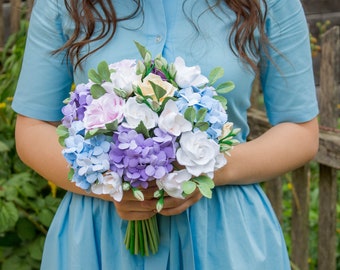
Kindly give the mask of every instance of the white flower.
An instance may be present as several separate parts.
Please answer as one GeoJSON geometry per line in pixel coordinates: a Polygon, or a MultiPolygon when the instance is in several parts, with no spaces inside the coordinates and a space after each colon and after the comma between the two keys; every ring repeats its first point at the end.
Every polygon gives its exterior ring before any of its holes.
{"type": "Polygon", "coordinates": [[[91,186],[91,191],[96,194],[108,194],[112,197],[117,201],[121,201],[122,197],[123,197],[122,180],[120,176],[115,172],[108,172],[103,175],[103,179],[102,183],[96,183],[91,186]]]}
{"type": "Polygon", "coordinates": [[[112,69],[116,71],[112,73],[111,74],[110,78],[114,87],[122,90],[126,92],[128,97],[132,94],[133,90],[133,85],[138,85],[141,81],[141,75],[137,75],[136,72],[137,65],[135,60],[126,59],[109,65],[109,69],[112,69]]]}
{"type": "Polygon", "coordinates": [[[163,189],[166,193],[172,197],[179,198],[184,198],[182,194],[183,193],[182,184],[183,183],[190,180],[192,176],[186,169],[178,171],[173,171],[173,172],[166,175],[162,178],[158,180],[156,180],[156,183],[159,189],[163,189]]]}
{"type": "Polygon", "coordinates": [[[178,85],[181,88],[185,88],[193,86],[199,87],[204,85],[208,83],[209,81],[206,77],[201,74],[201,70],[199,66],[198,65],[190,67],[186,67],[184,60],[180,57],[176,57],[176,58],[173,64],[176,70],[176,74],[175,81],[178,85]]]}
{"type": "Polygon", "coordinates": [[[173,135],[178,137],[181,133],[192,130],[192,124],[187,120],[186,120],[182,114],[180,114],[175,102],[173,100],[169,100],[166,104],[159,118],[158,122],[158,126],[163,130],[173,135]]]}
{"type": "Polygon", "coordinates": [[[181,135],[180,142],[180,147],[176,153],[176,157],[179,164],[185,166],[189,173],[195,176],[198,176],[202,174],[206,174],[211,178],[216,168],[219,168],[226,164],[226,160],[219,150],[219,146],[214,140],[207,138],[206,132],[198,131],[194,133],[192,132],[186,132],[181,135]],[[224,164],[222,163],[224,158],[224,164]]]}
{"type": "Polygon", "coordinates": [[[158,119],[158,115],[147,106],[147,105],[143,103],[139,103],[136,101],[136,97],[130,97],[125,104],[124,110],[124,114],[126,122],[127,123],[123,123],[125,127],[132,128],[136,128],[140,123],[142,121],[147,129],[150,129],[155,127],[157,123],[158,119]]]}

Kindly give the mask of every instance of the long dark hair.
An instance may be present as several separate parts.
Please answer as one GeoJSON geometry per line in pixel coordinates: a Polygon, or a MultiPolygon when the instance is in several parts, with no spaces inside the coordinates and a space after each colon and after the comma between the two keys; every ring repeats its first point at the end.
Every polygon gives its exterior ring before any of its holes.
{"type": "MultiPolygon", "coordinates": [[[[75,23],[75,31],[68,41],[60,48],[55,53],[66,50],[68,59],[70,59],[76,68],[81,65],[81,62],[90,54],[105,46],[114,35],[117,27],[117,23],[123,20],[127,20],[132,18],[139,14],[142,10],[141,0],[131,0],[136,4],[136,8],[128,15],[122,18],[118,18],[114,7],[111,0],[64,0],[67,9],[75,23]],[[105,39],[102,45],[85,55],[80,56],[81,49],[89,43],[96,41],[101,39],[105,39]],[[94,36],[95,23],[101,23],[101,31],[94,36]],[[85,35],[79,40],[81,29],[85,29],[85,35]]],[[[217,0],[214,7],[217,7],[224,2],[236,15],[236,19],[231,31],[229,38],[229,45],[235,54],[250,65],[255,71],[258,67],[251,56],[258,56],[261,44],[268,44],[264,29],[265,19],[267,11],[267,6],[265,0],[217,0]],[[260,36],[260,44],[256,41],[254,33],[257,28],[260,36]]],[[[213,8],[208,2],[208,0],[205,0],[211,10],[213,8]]]]}

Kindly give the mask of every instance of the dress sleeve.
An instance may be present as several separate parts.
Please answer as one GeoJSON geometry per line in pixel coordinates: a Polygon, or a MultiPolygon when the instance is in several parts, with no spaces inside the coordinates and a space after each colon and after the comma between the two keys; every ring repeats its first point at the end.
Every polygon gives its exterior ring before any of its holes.
{"type": "Polygon", "coordinates": [[[63,105],[63,100],[68,96],[72,83],[72,68],[70,64],[66,62],[65,54],[52,54],[53,51],[61,47],[66,42],[66,37],[63,33],[62,28],[62,22],[58,6],[58,0],[35,0],[31,16],[27,38],[22,68],[13,102],[12,107],[17,113],[42,120],[49,121],[57,121],[62,118],[61,109],[63,105]]]}
{"type": "Polygon", "coordinates": [[[268,15],[266,21],[266,32],[272,46],[269,50],[269,57],[262,51],[261,74],[261,80],[267,114],[270,122],[273,125],[283,122],[303,122],[308,121],[315,117],[318,113],[318,107],[313,72],[310,46],[309,33],[305,16],[303,9],[299,0],[268,0],[268,15]]]}

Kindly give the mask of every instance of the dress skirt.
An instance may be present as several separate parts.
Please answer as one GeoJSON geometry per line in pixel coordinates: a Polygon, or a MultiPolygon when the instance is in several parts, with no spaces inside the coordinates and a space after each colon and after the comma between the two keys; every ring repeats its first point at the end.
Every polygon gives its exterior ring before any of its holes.
{"type": "Polygon", "coordinates": [[[113,203],[90,197],[78,195],[68,192],[62,201],[51,225],[45,243],[41,269],[52,270],[107,270],[111,269],[128,270],[137,270],[141,269],[152,270],[195,270],[227,269],[244,270],[283,270],[290,269],[290,265],[286,247],[280,225],[265,194],[258,184],[251,185],[215,187],[212,199],[203,198],[197,203],[181,214],[169,217],[158,215],[158,223],[160,234],[160,242],[158,254],[147,256],[131,255],[124,245],[124,240],[127,222],[118,216],[113,203]]]}

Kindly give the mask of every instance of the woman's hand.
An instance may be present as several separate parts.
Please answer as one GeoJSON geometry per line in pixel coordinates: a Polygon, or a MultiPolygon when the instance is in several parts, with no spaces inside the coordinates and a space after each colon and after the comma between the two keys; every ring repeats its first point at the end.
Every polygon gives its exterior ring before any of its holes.
{"type": "MultiPolygon", "coordinates": [[[[145,190],[143,190],[144,197],[144,201],[141,201],[135,198],[131,190],[124,193],[122,201],[119,202],[115,201],[114,202],[118,215],[123,219],[128,220],[142,220],[150,218],[157,213],[156,207],[157,199],[153,197],[155,191],[159,189],[157,187],[154,182],[145,190]]],[[[197,188],[195,191],[184,199],[180,199],[171,197],[166,195],[164,198],[164,205],[162,210],[159,214],[167,216],[175,215],[179,214],[183,212],[192,205],[198,201],[199,201],[202,196],[197,188]]]]}

